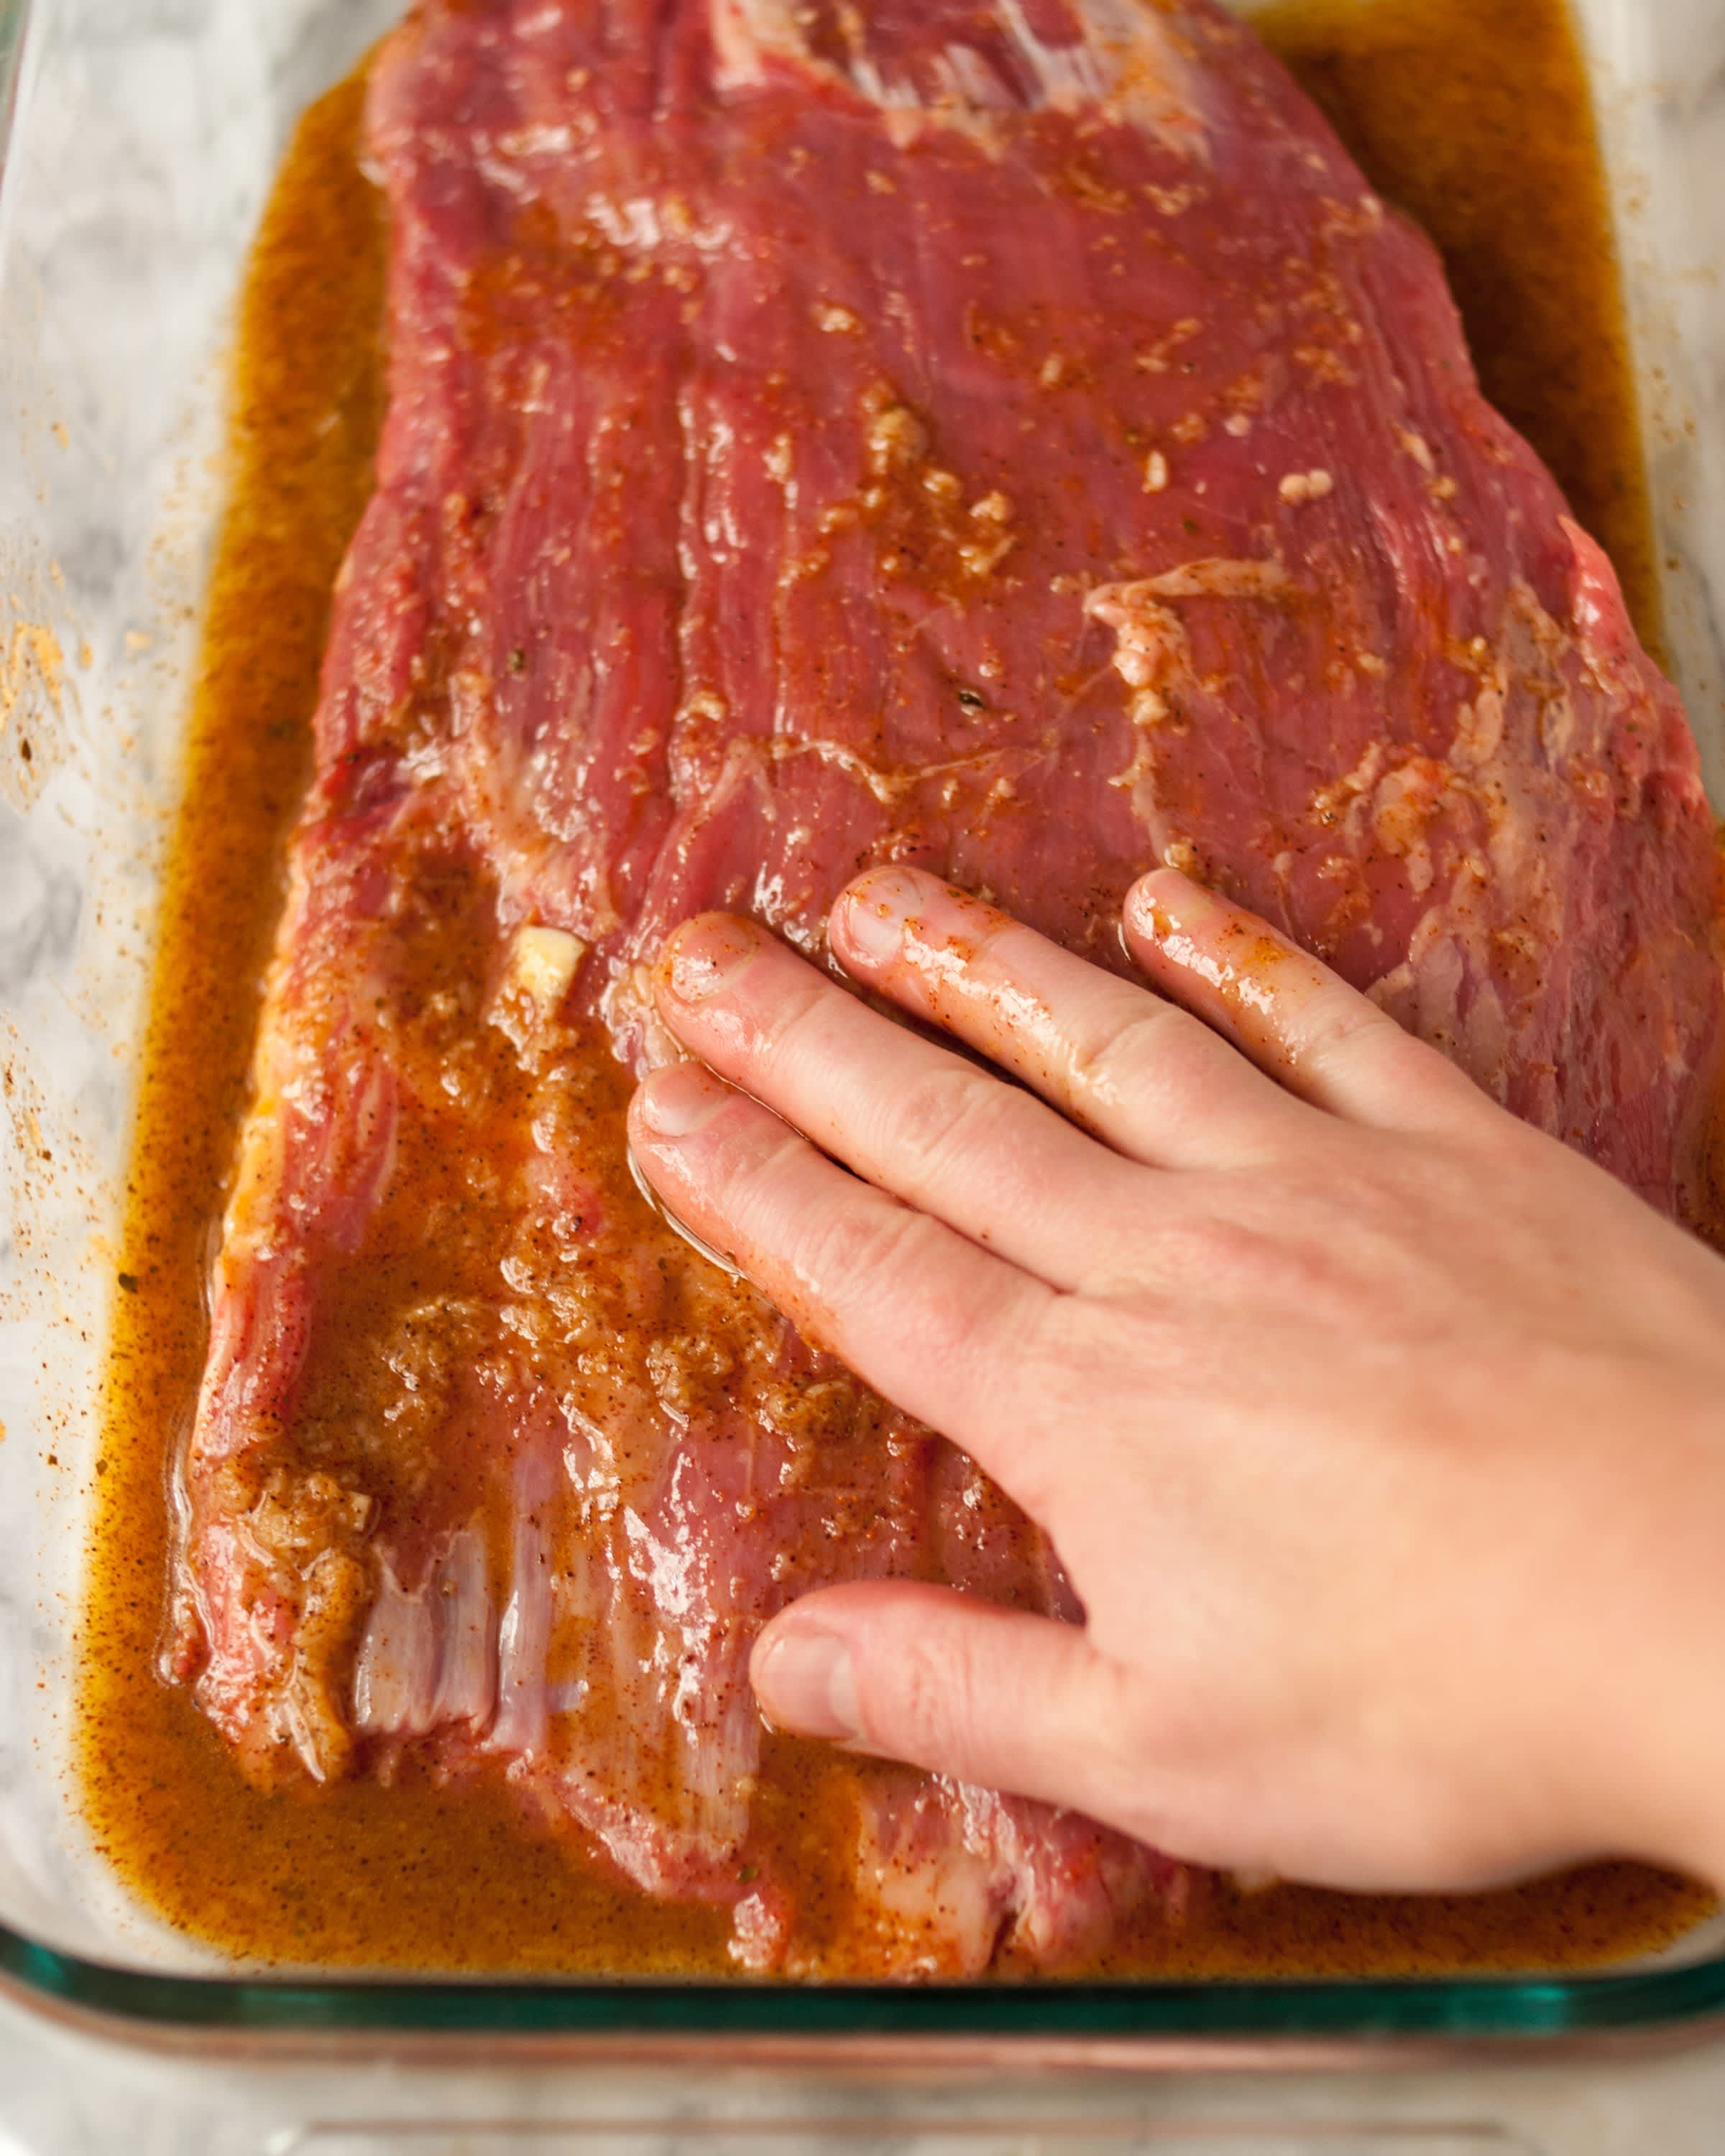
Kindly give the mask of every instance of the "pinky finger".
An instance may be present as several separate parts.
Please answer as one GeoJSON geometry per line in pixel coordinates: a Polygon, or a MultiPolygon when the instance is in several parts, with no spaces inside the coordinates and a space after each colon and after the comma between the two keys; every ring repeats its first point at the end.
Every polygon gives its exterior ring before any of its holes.
{"type": "Polygon", "coordinates": [[[1486,1097],[1464,1073],[1264,920],[1205,890],[1177,871],[1163,869],[1142,879],[1128,895],[1125,910],[1125,938],[1134,958],[1159,992],[1204,1019],[1293,1094],[1340,1117],[1390,1130],[1431,1129],[1490,1107],[1486,1097]]]}

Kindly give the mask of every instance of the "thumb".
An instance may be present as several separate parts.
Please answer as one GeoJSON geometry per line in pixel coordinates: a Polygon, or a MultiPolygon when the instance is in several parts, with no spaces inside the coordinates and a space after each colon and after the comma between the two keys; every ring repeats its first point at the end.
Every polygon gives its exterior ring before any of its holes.
{"type": "Polygon", "coordinates": [[[1081,1627],[1003,1608],[950,1589],[908,1583],[883,1582],[824,1589],[800,1599],[768,1625],[752,1650],[750,1677],[768,1719],[784,1730],[908,1763],[968,1784],[1117,1819],[1122,1794],[1109,1763],[1119,1758],[1126,1715],[1119,1671],[1092,1648],[1081,1627]]]}

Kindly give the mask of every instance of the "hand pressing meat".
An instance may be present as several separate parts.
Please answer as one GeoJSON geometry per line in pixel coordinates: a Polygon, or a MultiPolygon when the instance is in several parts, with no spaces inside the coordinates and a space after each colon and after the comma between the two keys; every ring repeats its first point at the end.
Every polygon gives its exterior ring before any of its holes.
{"type": "Polygon", "coordinates": [[[665,1206],[896,1405],[952,1437],[1047,1530],[1084,1604],[1082,1625],[999,1609],[946,1589],[882,1580],[808,1594],[767,1627],[752,1658],[757,1697],[779,1725],[1087,1814],[1185,1860],[1370,1891],[1467,1889],[1607,1851],[1656,1858],[1725,1881],[1719,1676],[1725,1658],[1725,1266],[1599,1168],[1498,1108],[1457,1069],[1266,924],[1168,870],[1147,876],[1127,899],[1124,936],[1148,989],[1101,971],[926,874],[888,869],[853,884],[831,916],[831,949],[855,981],[995,1067],[891,1023],[748,922],[708,916],[680,932],[660,970],[659,1010],[699,1063],[660,1070],[635,1098],[632,1141],[665,1206]]]}

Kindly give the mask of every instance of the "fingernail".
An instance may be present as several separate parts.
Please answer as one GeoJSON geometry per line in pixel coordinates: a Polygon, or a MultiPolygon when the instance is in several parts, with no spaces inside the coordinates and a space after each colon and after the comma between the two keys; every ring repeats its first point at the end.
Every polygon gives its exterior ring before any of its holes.
{"type": "Polygon", "coordinates": [[[670,1142],[687,1138],[709,1122],[730,1096],[729,1089],[701,1065],[691,1062],[676,1065],[655,1073],[644,1081],[639,1096],[641,1121],[655,1136],[670,1142]]]}
{"type": "Polygon", "coordinates": [[[1142,879],[1132,895],[1132,906],[1141,921],[1158,941],[1182,929],[1190,932],[1227,911],[1225,906],[1214,894],[1181,871],[1164,865],[1142,879]]]}
{"type": "Polygon", "coordinates": [[[762,938],[752,923],[734,916],[714,915],[700,918],[680,929],[666,947],[659,969],[660,982],[676,1001],[691,1004],[705,1002],[729,987],[760,949],[762,938]]]}
{"type": "Polygon", "coordinates": [[[829,1740],[854,1740],[861,1734],[853,1660],[846,1643],[832,1634],[798,1625],[768,1635],[752,1663],[751,1676],[762,1707],[773,1725],[793,1733],[829,1740]]]}
{"type": "Polygon", "coordinates": [[[849,952],[871,967],[885,966],[901,952],[910,916],[926,901],[926,886],[919,878],[900,870],[884,870],[868,875],[844,894],[842,936],[849,952]]]}

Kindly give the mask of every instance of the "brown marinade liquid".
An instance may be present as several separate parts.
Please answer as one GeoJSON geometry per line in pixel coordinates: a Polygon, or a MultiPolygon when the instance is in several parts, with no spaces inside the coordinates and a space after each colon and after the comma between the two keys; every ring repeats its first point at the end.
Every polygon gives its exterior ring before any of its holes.
{"type": "MultiPolygon", "coordinates": [[[[225,1951],[269,1963],[490,1971],[726,1974],[726,1918],[624,1890],[562,1838],[531,1826],[501,1780],[440,1789],[409,1769],[391,1789],[358,1780],[319,1793],[263,1793],[247,1784],[187,1697],[155,1675],[167,1573],[167,1460],[187,1430],[206,1342],[203,1281],[234,1155],[263,972],[280,911],[285,844],[310,767],[310,732],[333,583],[367,494],[382,403],[382,218],[357,163],[362,82],[336,90],[305,117],[284,167],[249,270],[233,377],[228,504],[209,595],[182,808],[167,882],[122,1248],[83,1659],[80,1798],[100,1846],[146,1906],[225,1951]]],[[[1651,540],[1608,214],[1583,69],[1560,0],[1290,0],[1261,24],[1329,113],[1376,184],[1422,221],[1444,249],[1488,393],[1545,454],[1584,521],[1613,552],[1645,636],[1658,634],[1651,540]]],[[[1666,1943],[1712,1906],[1698,1887],[1620,1863],[1493,1896],[1414,1900],[1216,1886],[1178,1929],[1154,1918],[1124,1935],[1101,1974],[1168,1976],[1445,1972],[1596,1964],[1666,1943]]],[[[821,1822],[843,1798],[842,1774],[812,1749],[775,1742],[764,1761],[762,1801],[805,1877],[810,1933],[842,1949],[849,1912],[821,1822]]]]}

